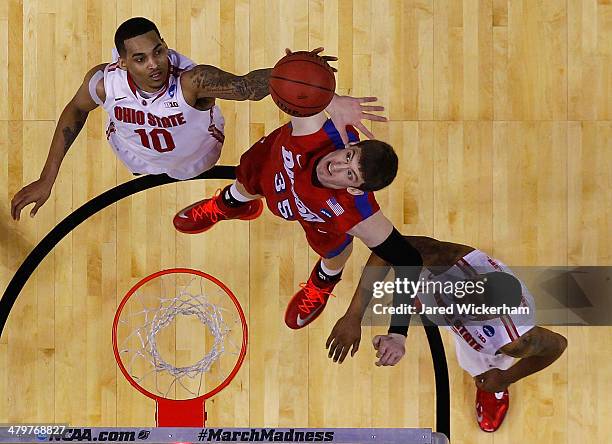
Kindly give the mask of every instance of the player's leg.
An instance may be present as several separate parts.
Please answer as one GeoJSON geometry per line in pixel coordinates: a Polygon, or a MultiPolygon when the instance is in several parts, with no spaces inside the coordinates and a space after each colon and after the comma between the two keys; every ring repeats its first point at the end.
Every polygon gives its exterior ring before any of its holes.
{"type": "Polygon", "coordinates": [[[208,230],[219,220],[232,219],[250,220],[259,216],[263,209],[261,182],[262,166],[262,160],[270,150],[277,133],[277,130],[270,135],[255,143],[241,156],[240,163],[236,169],[236,182],[228,186],[211,198],[202,200],[187,207],[175,215],[173,222],[175,227],[178,231],[191,234],[199,233],[208,230]]]}
{"type": "Polygon", "coordinates": [[[338,255],[329,258],[321,257],[321,266],[324,272],[331,276],[338,275],[341,273],[353,250],[353,245],[351,241],[338,255]]]}
{"type": "MultiPolygon", "coordinates": [[[[492,369],[496,368],[504,370],[510,367],[515,359],[505,355],[497,355],[493,356],[479,352],[471,348],[467,342],[454,333],[456,354],[459,365],[473,377],[483,374],[492,369]]],[[[479,426],[483,431],[490,432],[496,431],[502,424],[509,408],[509,393],[507,389],[503,392],[493,393],[487,392],[476,388],[476,415],[479,426]]]]}
{"type": "Polygon", "coordinates": [[[199,201],[185,208],[176,214],[173,221],[175,228],[179,231],[184,233],[193,234],[200,233],[208,230],[217,222],[221,220],[235,219],[248,220],[257,218],[263,212],[263,203],[260,195],[249,193],[240,182],[236,181],[231,185],[226,186],[222,191],[218,191],[213,197],[199,201]]]}
{"type": "Polygon", "coordinates": [[[299,285],[303,287],[293,296],[288,305],[285,314],[285,322],[288,327],[294,329],[300,329],[312,322],[320,315],[325,307],[333,289],[340,280],[342,270],[352,251],[352,237],[348,235],[334,235],[327,233],[323,233],[309,225],[303,224],[310,247],[322,257],[316,263],[307,282],[299,285]]]}

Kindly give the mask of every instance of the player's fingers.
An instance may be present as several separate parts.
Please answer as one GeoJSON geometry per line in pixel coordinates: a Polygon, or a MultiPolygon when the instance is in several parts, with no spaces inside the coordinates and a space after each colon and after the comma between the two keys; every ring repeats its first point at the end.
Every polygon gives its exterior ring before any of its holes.
{"type": "Polygon", "coordinates": [[[387,117],[374,114],[372,114],[363,112],[362,115],[363,117],[361,118],[367,119],[373,121],[379,121],[383,122],[387,121],[387,117]]]}
{"type": "Polygon", "coordinates": [[[310,51],[313,54],[318,54],[324,51],[324,47],[318,47],[310,51]]]}
{"type": "Polygon", "coordinates": [[[372,139],[375,137],[373,133],[368,130],[361,122],[356,122],[354,125],[355,129],[356,128],[360,131],[367,137],[370,139],[372,139]]]}
{"type": "Polygon", "coordinates": [[[338,57],[334,56],[324,55],[326,56],[321,56],[326,62],[335,61],[339,60],[338,59],[338,57]]]}
{"type": "Polygon", "coordinates": [[[337,341],[335,341],[330,344],[330,345],[328,353],[328,357],[331,358],[334,354],[336,348],[338,344],[337,341]]]}
{"type": "Polygon", "coordinates": [[[353,346],[351,352],[351,356],[354,356],[357,352],[359,348],[360,343],[360,339],[357,339],[353,344],[353,346]]]}
{"type": "Polygon", "coordinates": [[[365,105],[361,105],[361,110],[364,111],[383,111],[386,109],[382,106],[377,106],[365,105]]]}
{"type": "Polygon", "coordinates": [[[362,103],[369,102],[373,102],[378,101],[378,98],[373,96],[367,96],[369,97],[364,97],[356,98],[362,103]]]}
{"type": "Polygon", "coordinates": [[[344,353],[344,350],[346,347],[342,345],[340,345],[336,348],[333,359],[334,362],[338,362],[340,358],[344,353]]]}
{"type": "Polygon", "coordinates": [[[288,55],[292,54],[292,52],[289,48],[285,48],[285,52],[287,56],[288,55]]]}
{"type": "Polygon", "coordinates": [[[343,349],[338,361],[339,363],[343,363],[349,351],[350,346],[345,346],[347,347],[343,347],[343,349]]]}
{"type": "Polygon", "coordinates": [[[21,190],[15,194],[11,201],[11,214],[15,219],[15,210],[23,199],[24,199],[24,194],[23,189],[21,190]]]}
{"type": "Polygon", "coordinates": [[[44,201],[43,199],[40,199],[36,201],[34,206],[30,212],[30,217],[34,217],[36,214],[39,208],[43,205],[44,201]]]}
{"type": "Polygon", "coordinates": [[[14,219],[18,221],[20,220],[20,216],[22,209],[29,203],[26,199],[22,199],[15,205],[15,209],[14,211],[15,215],[14,219]]]}
{"type": "Polygon", "coordinates": [[[390,352],[389,355],[387,362],[388,365],[391,366],[396,365],[399,360],[399,354],[396,352],[390,352]]]}
{"type": "Polygon", "coordinates": [[[382,336],[380,335],[376,335],[372,340],[373,347],[378,350],[382,336]]]}
{"type": "Polygon", "coordinates": [[[388,366],[391,354],[390,352],[386,352],[381,358],[380,360],[383,366],[388,366]]]}
{"type": "Polygon", "coordinates": [[[389,348],[387,346],[385,342],[382,342],[379,348],[377,356],[378,355],[381,359],[381,361],[387,356],[389,352],[389,348]]]}
{"type": "Polygon", "coordinates": [[[326,348],[327,350],[335,338],[333,331],[332,332],[329,336],[326,342],[326,348]]]}

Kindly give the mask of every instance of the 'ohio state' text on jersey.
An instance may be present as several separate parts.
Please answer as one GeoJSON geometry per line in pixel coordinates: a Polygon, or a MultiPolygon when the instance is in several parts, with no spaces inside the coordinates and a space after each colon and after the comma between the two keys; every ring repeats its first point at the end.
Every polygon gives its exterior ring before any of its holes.
{"type": "Polygon", "coordinates": [[[224,119],[219,108],[215,106],[209,110],[201,111],[187,104],[183,96],[180,80],[181,73],[195,66],[192,61],[169,49],[169,71],[166,85],[155,95],[148,98],[140,94],[128,72],[119,68],[118,63],[108,64],[104,71],[104,85],[106,96],[103,106],[109,116],[107,131],[107,138],[117,155],[132,172],[143,174],[158,174],[165,173],[177,179],[185,179],[193,177],[211,168],[217,161],[220,155],[223,142],[224,119]]]}

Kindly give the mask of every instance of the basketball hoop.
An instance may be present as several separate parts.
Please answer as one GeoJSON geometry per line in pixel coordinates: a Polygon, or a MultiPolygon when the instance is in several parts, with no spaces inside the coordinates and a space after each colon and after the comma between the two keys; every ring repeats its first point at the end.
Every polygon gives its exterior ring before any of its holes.
{"type": "Polygon", "coordinates": [[[157,272],[142,279],[129,290],[119,305],[113,323],[112,338],[115,358],[121,371],[130,384],[144,395],[156,401],[156,422],[158,427],[204,427],[206,419],[205,401],[226,387],[236,375],[246,355],[248,336],[246,318],[238,300],[228,287],[216,278],[201,271],[184,268],[175,268],[157,272]],[[196,343],[179,350],[178,342],[194,338],[196,343]],[[195,352],[202,356],[194,362],[191,356],[195,352]]]}

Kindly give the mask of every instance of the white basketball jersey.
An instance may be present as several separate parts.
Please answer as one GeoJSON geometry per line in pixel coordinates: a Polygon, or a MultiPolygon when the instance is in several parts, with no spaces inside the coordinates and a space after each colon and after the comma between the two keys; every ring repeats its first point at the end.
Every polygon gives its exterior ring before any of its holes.
{"type": "Polygon", "coordinates": [[[110,144],[123,163],[134,173],[147,174],[159,174],[164,173],[176,179],[189,179],[211,168],[219,158],[224,137],[224,120],[220,110],[217,106],[205,111],[200,111],[187,104],[183,96],[180,81],[181,73],[196,66],[191,60],[169,49],[169,72],[166,84],[158,93],[148,98],[141,95],[128,72],[119,68],[118,63],[109,64],[104,71],[104,85],[106,97],[103,107],[109,115],[109,120],[106,134],[110,144]]]}
{"type": "MultiPolygon", "coordinates": [[[[519,278],[522,289],[522,307],[529,307],[529,314],[513,315],[504,315],[490,320],[482,321],[469,319],[455,310],[452,315],[427,315],[431,320],[439,325],[443,324],[472,349],[481,353],[495,355],[497,351],[505,345],[517,339],[535,326],[535,305],[533,297],[519,278]]],[[[432,274],[427,268],[423,268],[420,277],[425,282],[450,282],[461,281],[479,274],[498,271],[502,271],[516,277],[506,265],[490,257],[481,251],[475,249],[458,261],[453,267],[441,274],[437,275],[432,274]]],[[[444,293],[428,292],[422,292],[417,295],[422,305],[439,307],[452,306],[450,296],[444,293]]]]}

